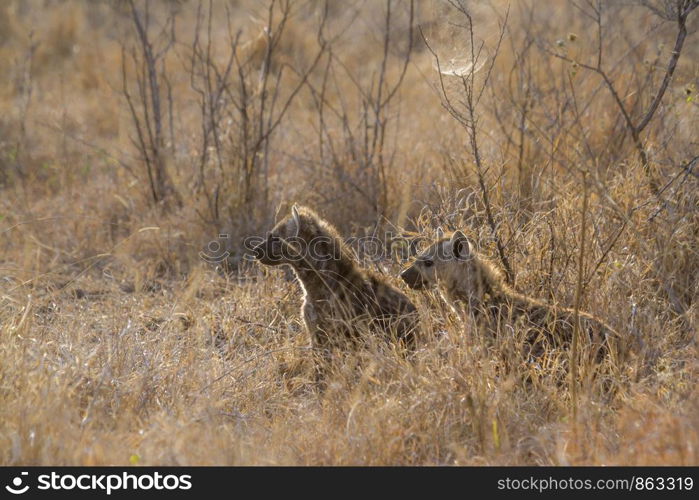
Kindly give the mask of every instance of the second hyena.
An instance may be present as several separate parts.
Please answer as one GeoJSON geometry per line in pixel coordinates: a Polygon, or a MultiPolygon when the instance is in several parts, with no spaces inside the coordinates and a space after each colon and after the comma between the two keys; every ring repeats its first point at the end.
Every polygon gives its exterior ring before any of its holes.
{"type": "MultiPolygon", "coordinates": [[[[401,273],[401,278],[413,289],[436,287],[447,303],[458,313],[471,314],[491,331],[503,330],[501,326],[506,324],[524,326],[529,353],[538,357],[550,347],[555,349],[569,346],[573,337],[575,314],[574,309],[552,305],[517,292],[508,286],[497,269],[475,249],[471,241],[460,230],[447,237],[439,232],[437,240],[418,256],[414,262],[401,273]]],[[[617,333],[600,319],[586,312],[578,311],[580,338],[585,340],[580,344],[593,360],[600,361],[609,353],[618,354],[619,345],[617,333]]],[[[513,331],[511,327],[503,331],[513,331]]]]}
{"type": "MultiPolygon", "coordinates": [[[[361,268],[355,260],[351,251],[342,240],[335,229],[310,209],[294,205],[290,214],[272,229],[264,240],[253,248],[254,257],[262,264],[273,266],[285,264],[291,266],[304,292],[302,315],[314,347],[326,360],[332,348],[359,341],[361,332],[370,331],[377,332],[387,339],[396,341],[412,349],[417,321],[416,309],[409,299],[385,278],[361,268]]],[[[324,370],[319,366],[319,375],[324,370]]]]}

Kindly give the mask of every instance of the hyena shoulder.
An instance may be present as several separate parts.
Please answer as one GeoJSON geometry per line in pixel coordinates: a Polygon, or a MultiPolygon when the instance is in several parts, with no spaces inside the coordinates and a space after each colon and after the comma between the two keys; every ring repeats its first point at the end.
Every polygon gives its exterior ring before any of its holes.
{"type": "Polygon", "coordinates": [[[417,310],[414,305],[406,295],[402,292],[386,277],[371,273],[368,278],[369,283],[373,294],[382,311],[397,313],[411,313],[417,310]]]}

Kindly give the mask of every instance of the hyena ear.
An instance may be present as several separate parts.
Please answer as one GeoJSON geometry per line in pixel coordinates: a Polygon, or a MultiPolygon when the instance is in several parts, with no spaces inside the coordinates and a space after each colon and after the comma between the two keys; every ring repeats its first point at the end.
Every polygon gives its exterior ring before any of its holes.
{"type": "Polygon", "coordinates": [[[437,239],[440,240],[444,237],[444,232],[441,227],[438,227],[437,230],[437,239]]]}
{"type": "Polygon", "coordinates": [[[300,232],[301,222],[299,213],[298,208],[296,204],[294,204],[291,210],[292,214],[292,218],[296,227],[295,235],[293,236],[298,236],[299,232],[300,232]]]}
{"type": "Polygon", "coordinates": [[[462,231],[458,230],[453,233],[450,241],[450,245],[454,256],[462,259],[468,257],[471,253],[470,243],[465,235],[462,231]]]}

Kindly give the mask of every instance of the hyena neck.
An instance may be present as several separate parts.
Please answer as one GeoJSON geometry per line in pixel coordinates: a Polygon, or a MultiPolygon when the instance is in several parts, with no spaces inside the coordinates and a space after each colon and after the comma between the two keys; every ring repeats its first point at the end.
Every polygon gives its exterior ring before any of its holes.
{"type": "Polygon", "coordinates": [[[312,301],[325,302],[335,300],[346,295],[346,290],[360,288],[365,280],[365,276],[358,268],[353,258],[351,251],[344,243],[342,239],[334,228],[325,222],[314,212],[306,208],[300,208],[301,226],[297,238],[306,243],[305,256],[290,263],[299,280],[303,285],[307,298],[312,301]]]}
{"type": "Polygon", "coordinates": [[[337,260],[317,261],[316,262],[308,260],[294,263],[292,267],[297,277],[302,284],[308,299],[314,302],[325,302],[338,300],[345,295],[344,290],[353,290],[357,291],[363,287],[365,277],[346,256],[341,256],[337,260]]]}
{"type": "Polygon", "coordinates": [[[470,261],[463,264],[464,268],[457,279],[447,287],[447,291],[452,300],[461,303],[469,308],[473,313],[478,314],[489,310],[498,309],[505,304],[516,313],[525,313],[533,305],[533,301],[524,295],[518,293],[508,286],[498,271],[488,262],[478,258],[474,261],[470,261]]]}

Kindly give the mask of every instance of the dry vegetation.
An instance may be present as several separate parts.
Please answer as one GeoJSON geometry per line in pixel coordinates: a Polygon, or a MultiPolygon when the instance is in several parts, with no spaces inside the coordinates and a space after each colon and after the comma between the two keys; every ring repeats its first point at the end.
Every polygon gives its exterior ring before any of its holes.
{"type": "MultiPolygon", "coordinates": [[[[0,341],[0,464],[699,464],[699,416],[697,346],[699,283],[699,100],[699,8],[680,21],[677,9],[695,6],[692,0],[542,2],[531,0],[440,2],[376,1],[212,1],[99,1],[20,0],[0,2],[0,341]],[[393,233],[432,236],[437,228],[467,230],[493,260],[506,267],[519,291],[571,307],[575,303],[604,319],[637,346],[634,358],[618,370],[617,391],[600,395],[598,381],[555,384],[545,376],[527,383],[502,370],[503,356],[492,350],[472,324],[461,324],[436,296],[412,294],[422,317],[421,345],[413,360],[378,345],[349,355],[336,366],[325,392],[315,390],[307,338],[299,318],[300,290],[284,271],[264,269],[241,260],[241,238],[264,231],[295,202],[311,205],[348,236],[393,233]],[[228,258],[209,264],[200,256],[213,250],[217,241],[228,258]]],[[[401,262],[388,258],[367,264],[396,277],[401,262]]]]}

